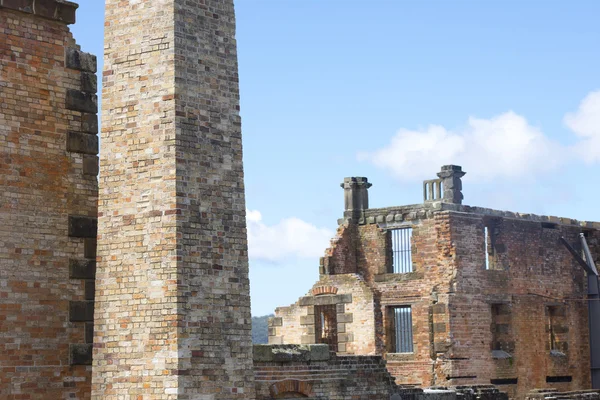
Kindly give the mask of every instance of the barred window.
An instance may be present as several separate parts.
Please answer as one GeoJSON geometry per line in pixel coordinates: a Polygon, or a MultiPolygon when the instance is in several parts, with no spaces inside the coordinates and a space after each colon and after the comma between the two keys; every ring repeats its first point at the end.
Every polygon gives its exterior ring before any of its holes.
{"type": "Polygon", "coordinates": [[[392,330],[391,332],[392,336],[390,339],[391,343],[390,350],[396,353],[413,353],[413,340],[412,317],[412,313],[411,306],[397,306],[395,307],[389,307],[389,313],[390,321],[392,324],[392,330]]]}
{"type": "Polygon", "coordinates": [[[392,264],[388,272],[393,273],[406,273],[413,272],[412,253],[411,244],[412,246],[412,234],[413,230],[411,226],[406,228],[394,229],[390,231],[392,248],[392,264]]]}

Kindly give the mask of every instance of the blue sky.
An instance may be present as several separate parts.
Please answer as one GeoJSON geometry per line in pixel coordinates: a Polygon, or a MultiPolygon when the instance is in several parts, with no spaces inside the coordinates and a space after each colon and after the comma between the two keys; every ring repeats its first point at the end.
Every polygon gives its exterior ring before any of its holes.
{"type": "MultiPolygon", "coordinates": [[[[522,1],[340,0],[236,0],[237,30],[250,248],[252,315],[265,315],[280,305],[287,305],[306,293],[318,276],[318,258],[323,253],[343,211],[342,189],[338,186],[345,176],[367,176],[374,186],[370,189],[370,204],[374,208],[422,202],[421,180],[433,178],[443,163],[461,164],[467,173],[463,180],[465,204],[589,220],[600,220],[598,175],[600,171],[600,59],[598,50],[600,1],[522,1]]],[[[103,2],[98,0],[81,1],[73,31],[83,51],[102,54],[103,2]]]]}

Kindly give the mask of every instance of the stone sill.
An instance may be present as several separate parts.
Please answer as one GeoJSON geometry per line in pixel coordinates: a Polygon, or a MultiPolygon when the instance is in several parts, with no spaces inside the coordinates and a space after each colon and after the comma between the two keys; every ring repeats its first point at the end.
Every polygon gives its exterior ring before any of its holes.
{"type": "Polygon", "coordinates": [[[0,0],[0,8],[5,8],[31,14],[44,18],[62,22],[66,24],[75,24],[75,17],[78,4],[64,0],[0,0]]]}
{"type": "Polygon", "coordinates": [[[415,359],[415,354],[414,352],[412,353],[387,353],[385,357],[387,362],[396,362],[411,361],[415,359]]]}
{"type": "Polygon", "coordinates": [[[423,272],[411,272],[409,273],[388,273],[375,275],[374,278],[375,282],[396,282],[416,280],[425,278],[423,272]]]}

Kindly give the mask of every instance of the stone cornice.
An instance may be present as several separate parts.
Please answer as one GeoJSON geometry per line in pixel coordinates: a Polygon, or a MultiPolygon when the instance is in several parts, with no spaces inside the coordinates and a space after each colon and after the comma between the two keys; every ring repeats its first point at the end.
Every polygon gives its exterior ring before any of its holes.
{"type": "Polygon", "coordinates": [[[78,4],[64,0],[0,0],[0,8],[5,8],[31,14],[44,18],[62,22],[68,25],[75,23],[76,9],[78,8],[78,4]]]}

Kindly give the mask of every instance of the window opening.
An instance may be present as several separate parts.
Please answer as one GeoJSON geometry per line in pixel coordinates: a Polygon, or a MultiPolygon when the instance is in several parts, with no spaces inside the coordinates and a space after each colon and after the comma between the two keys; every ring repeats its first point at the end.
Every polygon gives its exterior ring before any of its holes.
{"type": "Polygon", "coordinates": [[[548,335],[548,346],[552,355],[564,355],[567,350],[568,324],[566,317],[566,310],[564,306],[556,305],[558,306],[547,306],[548,325],[547,329],[548,335]]]}
{"type": "Polygon", "coordinates": [[[315,342],[318,344],[328,344],[331,351],[337,352],[338,348],[337,321],[337,315],[336,304],[326,305],[315,306],[315,342]]]}
{"type": "Polygon", "coordinates": [[[393,345],[393,352],[398,353],[413,353],[413,341],[412,318],[412,311],[410,306],[391,307],[391,317],[393,320],[393,332],[394,336],[393,345]]]}
{"type": "Polygon", "coordinates": [[[412,255],[412,227],[396,229],[391,230],[392,252],[392,260],[391,273],[406,273],[413,272],[412,255]]]}
{"type": "Polygon", "coordinates": [[[484,242],[485,262],[485,269],[488,270],[490,269],[489,254],[490,243],[489,234],[489,230],[487,226],[485,226],[484,229],[484,242]]]}

